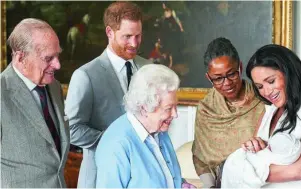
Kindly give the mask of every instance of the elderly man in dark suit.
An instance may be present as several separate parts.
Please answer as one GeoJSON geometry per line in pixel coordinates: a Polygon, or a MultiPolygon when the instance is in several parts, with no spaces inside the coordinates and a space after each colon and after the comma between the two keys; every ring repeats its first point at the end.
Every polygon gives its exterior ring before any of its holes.
{"type": "Polygon", "coordinates": [[[69,147],[69,129],[64,119],[64,109],[63,98],[60,83],[54,79],[54,72],[61,68],[58,56],[61,51],[58,38],[56,34],[49,24],[41,20],[29,18],[21,21],[14,29],[8,39],[8,43],[12,50],[12,63],[1,73],[1,172],[1,187],[24,188],[42,187],[53,188],[62,188],[66,186],[63,174],[69,147]]]}

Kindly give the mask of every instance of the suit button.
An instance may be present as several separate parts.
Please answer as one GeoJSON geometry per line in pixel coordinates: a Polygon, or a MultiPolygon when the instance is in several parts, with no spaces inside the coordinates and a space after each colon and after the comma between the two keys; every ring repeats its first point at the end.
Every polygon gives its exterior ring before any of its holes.
{"type": "Polygon", "coordinates": [[[161,151],[163,148],[161,145],[160,147],[161,151]]]}
{"type": "Polygon", "coordinates": [[[166,161],[167,164],[171,163],[169,162],[171,161],[166,161]]]}

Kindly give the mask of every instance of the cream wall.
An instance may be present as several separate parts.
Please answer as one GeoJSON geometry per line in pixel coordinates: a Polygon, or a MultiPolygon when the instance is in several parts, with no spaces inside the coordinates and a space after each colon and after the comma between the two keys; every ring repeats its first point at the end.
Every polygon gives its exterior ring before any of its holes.
{"type": "Polygon", "coordinates": [[[168,132],[172,142],[175,149],[178,149],[179,147],[187,142],[192,141],[194,138],[194,125],[196,110],[196,106],[178,106],[178,118],[174,119],[170,127],[168,132]]]}

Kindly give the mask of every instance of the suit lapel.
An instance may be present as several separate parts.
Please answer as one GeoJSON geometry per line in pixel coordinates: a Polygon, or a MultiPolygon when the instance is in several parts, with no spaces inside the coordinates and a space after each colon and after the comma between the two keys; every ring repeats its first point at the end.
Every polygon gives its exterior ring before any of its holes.
{"type": "Polygon", "coordinates": [[[110,89],[114,92],[115,96],[117,99],[118,100],[122,99],[124,95],[124,93],[123,91],[117,75],[116,74],[112,65],[107,55],[106,51],[104,51],[100,57],[99,57],[101,62],[102,62],[101,66],[105,69],[106,78],[108,78],[108,83],[107,87],[112,88],[110,89]]]}
{"type": "MultiPolygon", "coordinates": [[[[105,72],[100,72],[106,74],[106,76],[108,84],[106,87],[110,88],[113,92],[116,98],[116,100],[120,101],[120,99],[122,99],[124,95],[124,92],[122,88],[119,80],[111,63],[109,58],[108,58],[106,50],[99,56],[99,58],[101,67],[104,68],[105,72]]],[[[142,65],[143,67],[142,58],[138,56],[137,56],[134,59],[135,65],[136,63],[138,70],[142,65]]]]}
{"type": "Polygon", "coordinates": [[[137,69],[140,69],[143,65],[141,61],[138,60],[142,57],[139,57],[138,55],[133,59],[135,60],[133,60],[137,67],[137,69]]]}
{"type": "Polygon", "coordinates": [[[44,119],[42,114],[39,110],[37,104],[34,99],[32,95],[25,84],[23,82],[17,75],[11,66],[10,70],[12,75],[11,80],[13,88],[10,89],[14,92],[12,92],[12,96],[13,102],[20,111],[21,112],[25,115],[30,123],[31,123],[30,126],[37,130],[40,135],[47,140],[50,144],[55,145],[51,135],[44,119]]]}
{"type": "Polygon", "coordinates": [[[60,96],[57,95],[61,93],[60,92],[59,89],[56,87],[54,83],[47,85],[47,91],[52,104],[53,109],[57,119],[59,133],[61,146],[61,156],[64,157],[67,152],[67,147],[69,138],[66,132],[66,128],[64,117],[63,118],[64,113],[63,111],[64,109],[60,96]]]}

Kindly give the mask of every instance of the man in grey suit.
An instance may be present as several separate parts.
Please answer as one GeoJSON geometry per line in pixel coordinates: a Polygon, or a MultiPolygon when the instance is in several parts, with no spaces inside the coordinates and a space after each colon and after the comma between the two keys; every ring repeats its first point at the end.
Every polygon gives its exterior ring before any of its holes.
{"type": "Polygon", "coordinates": [[[49,24],[41,20],[29,18],[21,21],[14,29],[8,39],[8,43],[12,50],[12,62],[1,74],[1,163],[1,187],[6,188],[32,188],[36,187],[40,188],[44,187],[51,188],[62,188],[66,187],[64,176],[64,169],[69,148],[70,135],[68,126],[64,119],[64,109],[63,98],[60,83],[54,79],[54,75],[55,71],[60,69],[59,54],[61,50],[58,37],[49,24]]]}
{"type": "Polygon", "coordinates": [[[69,119],[71,136],[71,143],[82,148],[83,148],[83,160],[81,165],[78,183],[78,187],[91,188],[95,188],[96,184],[96,166],[94,158],[96,147],[102,134],[111,123],[125,112],[122,100],[129,84],[131,75],[143,65],[151,62],[136,55],[141,42],[142,30],[142,13],[139,7],[135,3],[121,1],[113,3],[107,8],[104,14],[104,23],[106,27],[106,34],[108,38],[108,46],[101,55],[90,62],[84,65],[75,71],[72,76],[67,95],[65,112],[69,119]]]}

